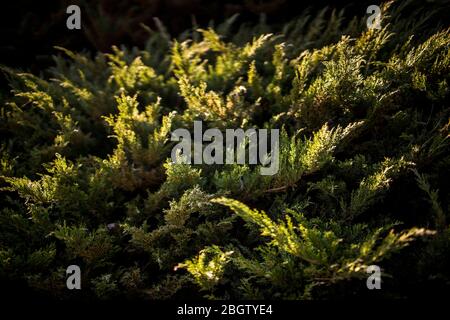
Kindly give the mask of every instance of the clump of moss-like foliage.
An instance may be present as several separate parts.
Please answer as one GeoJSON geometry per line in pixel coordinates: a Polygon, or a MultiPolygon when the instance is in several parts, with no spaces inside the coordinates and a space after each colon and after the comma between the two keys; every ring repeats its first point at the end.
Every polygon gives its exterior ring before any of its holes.
{"type": "Polygon", "coordinates": [[[249,299],[324,299],[349,296],[411,297],[437,289],[449,290],[450,280],[449,174],[450,162],[449,128],[450,32],[446,28],[427,29],[422,27],[433,15],[416,10],[408,17],[401,16],[402,7],[385,5],[381,30],[366,30],[364,18],[343,23],[342,12],[323,10],[314,19],[307,14],[275,31],[265,24],[237,28],[229,21],[215,28],[190,31],[173,40],[161,31],[152,35],[145,50],[114,48],[114,53],[91,56],[63,50],[53,66],[38,76],[4,68],[12,90],[1,97],[0,220],[0,282],[23,286],[40,294],[58,297],[153,299],[195,297],[249,299]],[[187,165],[170,163],[170,132],[177,128],[192,128],[193,120],[202,120],[205,126],[220,128],[282,128],[279,174],[262,177],[257,166],[235,165],[187,165]],[[366,286],[367,266],[377,264],[383,269],[383,290],[369,291],[366,286]],[[82,270],[82,291],[67,291],[65,269],[75,263],[82,270]]]}

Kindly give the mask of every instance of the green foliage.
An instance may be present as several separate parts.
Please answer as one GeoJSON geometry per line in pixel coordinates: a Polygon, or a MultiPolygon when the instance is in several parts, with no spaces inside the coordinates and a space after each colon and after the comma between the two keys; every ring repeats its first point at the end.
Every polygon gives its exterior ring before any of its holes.
{"type": "Polygon", "coordinates": [[[383,281],[391,290],[381,292],[380,296],[402,298],[423,294],[434,286],[448,290],[450,281],[448,251],[450,247],[449,219],[450,111],[449,107],[450,29],[424,29],[436,13],[415,10],[406,18],[400,12],[414,8],[414,1],[385,4],[381,30],[366,30],[364,19],[344,20],[342,11],[324,9],[315,15],[308,12],[280,27],[265,24],[233,26],[233,18],[214,28],[189,31],[173,40],[165,33],[153,33],[144,49],[113,48],[111,53],[92,56],[59,48],[54,65],[39,75],[3,68],[12,91],[0,96],[0,282],[27,283],[31,289],[66,300],[73,296],[65,287],[65,269],[72,264],[81,266],[83,297],[100,299],[131,298],[149,299],[192,298],[285,299],[316,299],[341,297],[343,292],[352,296],[372,296],[365,284],[367,266],[375,264],[383,269],[383,281]],[[261,176],[259,165],[192,165],[172,163],[170,133],[177,128],[193,129],[193,120],[202,120],[204,128],[280,129],[279,172],[274,176],[261,176]],[[429,280],[439,279],[439,286],[429,280]]]}
{"type": "Polygon", "coordinates": [[[218,246],[212,246],[200,251],[197,257],[192,260],[188,260],[184,263],[178,265],[175,270],[179,268],[186,268],[203,290],[211,290],[220,280],[223,274],[225,267],[234,251],[223,252],[218,246]]]}
{"type": "Polygon", "coordinates": [[[427,179],[424,175],[419,174],[417,170],[414,170],[414,174],[416,175],[416,180],[420,189],[424,191],[427,195],[429,199],[427,200],[430,202],[433,211],[435,215],[435,224],[438,229],[443,230],[446,228],[446,217],[444,212],[440,205],[439,201],[438,190],[433,190],[430,185],[427,179]]]}
{"type": "MultiPolygon", "coordinates": [[[[227,206],[247,222],[257,225],[260,230],[261,236],[269,238],[271,242],[265,243],[255,250],[259,253],[255,257],[247,258],[242,255],[235,259],[237,266],[247,272],[249,277],[240,280],[247,285],[253,281],[271,286],[276,291],[270,293],[282,298],[303,297],[301,289],[305,290],[309,286],[323,285],[323,282],[335,282],[354,277],[362,277],[368,266],[374,264],[379,264],[388,257],[405,246],[415,238],[426,235],[432,235],[436,232],[424,229],[413,228],[397,234],[392,230],[383,238],[382,234],[386,227],[376,229],[368,234],[366,228],[362,225],[355,225],[344,233],[336,227],[335,222],[330,222],[328,226],[324,221],[317,222],[316,219],[306,219],[304,215],[289,209],[284,215],[284,221],[274,221],[263,211],[253,210],[238,201],[225,198],[218,198],[211,201],[227,206]],[[303,272],[290,269],[296,265],[302,266],[303,272]],[[287,278],[294,280],[295,285],[290,282],[283,282],[287,278]],[[284,262],[279,266],[275,267],[280,261],[284,262]],[[339,237],[338,230],[342,233],[339,237]]],[[[201,267],[190,262],[187,269],[196,277],[201,267]]]]}
{"type": "Polygon", "coordinates": [[[399,174],[399,171],[408,165],[403,158],[396,160],[387,159],[377,166],[378,167],[373,174],[370,175],[363,179],[356,190],[352,191],[349,203],[344,210],[344,213],[348,219],[352,219],[356,216],[362,213],[375,202],[382,192],[389,188],[389,184],[392,180],[392,178],[399,174]]]}

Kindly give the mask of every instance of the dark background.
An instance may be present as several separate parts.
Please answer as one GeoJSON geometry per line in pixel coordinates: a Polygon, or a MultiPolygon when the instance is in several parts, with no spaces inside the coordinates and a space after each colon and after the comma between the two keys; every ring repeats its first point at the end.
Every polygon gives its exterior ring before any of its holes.
{"type": "Polygon", "coordinates": [[[326,6],[340,8],[346,7],[346,16],[364,16],[367,6],[371,4],[380,4],[381,1],[365,0],[360,1],[286,0],[248,0],[240,1],[226,0],[222,1],[212,0],[130,0],[126,1],[108,0],[87,1],[79,0],[48,0],[44,1],[17,0],[13,1],[3,1],[0,5],[0,64],[23,69],[40,69],[51,61],[49,56],[55,52],[53,46],[62,46],[72,50],[109,51],[112,45],[124,44],[142,46],[148,36],[148,32],[140,24],[144,24],[155,30],[154,16],[159,18],[173,37],[193,25],[194,20],[198,26],[206,26],[213,20],[218,23],[239,12],[238,22],[257,22],[263,13],[268,24],[280,24],[298,15],[309,6],[312,11],[326,6]],[[66,8],[71,4],[80,5],[82,30],[68,30],[66,26],[66,8]]]}
{"type": "MultiPolygon", "coordinates": [[[[366,11],[367,7],[372,4],[380,5],[383,0],[363,0],[355,1],[333,0],[210,0],[44,0],[7,0],[0,3],[0,65],[36,72],[52,64],[51,55],[57,52],[53,46],[61,46],[75,51],[86,50],[92,52],[99,51],[106,52],[110,50],[112,45],[125,45],[142,47],[150,34],[141,26],[143,24],[157,31],[154,19],[156,17],[160,20],[172,37],[195,25],[205,27],[212,21],[219,23],[237,13],[239,14],[236,25],[244,22],[257,23],[263,15],[268,25],[280,25],[299,15],[308,8],[313,13],[326,6],[340,9],[345,8],[345,18],[350,19],[355,16],[362,17],[367,16],[366,11]],[[67,15],[66,8],[72,4],[80,5],[82,30],[68,30],[66,26],[67,15]]],[[[421,6],[432,6],[450,2],[450,0],[421,0],[414,2],[421,6]]],[[[450,21],[450,12],[442,12],[442,20],[450,21]]],[[[398,3],[406,0],[397,0],[398,3]]]]}

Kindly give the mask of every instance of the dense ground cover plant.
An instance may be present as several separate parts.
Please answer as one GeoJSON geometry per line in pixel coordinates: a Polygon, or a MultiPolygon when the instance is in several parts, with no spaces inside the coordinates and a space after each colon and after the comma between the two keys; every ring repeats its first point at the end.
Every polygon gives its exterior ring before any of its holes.
{"type": "Polygon", "coordinates": [[[265,24],[235,28],[232,19],[214,29],[192,30],[173,40],[164,33],[154,33],[144,50],[117,48],[110,54],[99,53],[93,57],[60,48],[53,67],[37,75],[4,68],[12,90],[1,95],[0,281],[54,297],[167,299],[188,297],[233,298],[322,299],[352,296],[410,297],[450,289],[449,164],[449,110],[450,33],[448,27],[424,28],[434,13],[417,10],[406,18],[401,13],[408,5],[385,5],[382,30],[366,30],[363,18],[343,24],[341,11],[324,9],[314,17],[306,14],[275,31],[265,24]],[[212,128],[281,128],[279,174],[261,177],[257,166],[237,165],[216,166],[172,164],[170,133],[177,128],[191,128],[195,119],[212,128]],[[375,293],[366,289],[366,266],[376,264],[383,268],[383,290],[375,293]],[[65,269],[73,263],[82,267],[82,291],[68,291],[65,282],[65,269]]]}

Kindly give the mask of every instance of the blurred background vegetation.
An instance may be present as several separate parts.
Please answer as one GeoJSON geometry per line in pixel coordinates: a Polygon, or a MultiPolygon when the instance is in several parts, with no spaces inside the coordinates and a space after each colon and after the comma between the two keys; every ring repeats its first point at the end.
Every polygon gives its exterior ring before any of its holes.
{"type": "MultiPolygon", "coordinates": [[[[102,0],[95,1],[79,0],[53,0],[45,1],[17,0],[2,2],[0,13],[0,64],[33,71],[41,70],[51,63],[51,55],[55,53],[54,46],[61,46],[71,50],[109,51],[112,45],[143,46],[149,35],[149,29],[158,30],[162,25],[171,36],[175,36],[187,29],[198,26],[203,27],[214,21],[218,23],[238,13],[237,23],[257,23],[262,20],[271,26],[281,24],[299,15],[307,9],[313,12],[326,6],[346,9],[344,18],[350,19],[355,16],[364,16],[368,5],[377,3],[371,0],[353,1],[333,0],[335,1],[315,0],[298,1],[294,0],[223,0],[132,0],[124,1],[102,0]],[[71,4],[79,5],[82,12],[82,30],[67,30],[66,25],[66,8],[71,4]]],[[[449,0],[423,0],[420,5],[437,6],[449,0]]],[[[445,12],[442,12],[442,20],[446,19],[445,12]]],[[[439,19],[433,21],[439,23],[439,19]]]]}

